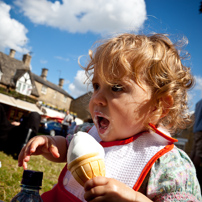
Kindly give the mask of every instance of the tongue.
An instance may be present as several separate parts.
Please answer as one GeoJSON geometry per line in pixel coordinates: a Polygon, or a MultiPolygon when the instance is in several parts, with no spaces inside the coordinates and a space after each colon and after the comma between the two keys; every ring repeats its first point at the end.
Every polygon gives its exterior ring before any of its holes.
{"type": "Polygon", "coordinates": [[[102,119],[100,122],[100,126],[103,128],[108,126],[109,125],[109,121],[107,119],[103,118],[102,119]]]}

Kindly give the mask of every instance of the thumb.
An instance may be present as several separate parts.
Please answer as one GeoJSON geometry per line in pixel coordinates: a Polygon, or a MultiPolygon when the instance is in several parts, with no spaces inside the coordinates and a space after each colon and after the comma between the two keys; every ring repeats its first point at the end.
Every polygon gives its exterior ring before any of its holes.
{"type": "Polygon", "coordinates": [[[50,153],[56,158],[59,158],[60,156],[58,149],[54,144],[51,144],[49,148],[50,153]]]}

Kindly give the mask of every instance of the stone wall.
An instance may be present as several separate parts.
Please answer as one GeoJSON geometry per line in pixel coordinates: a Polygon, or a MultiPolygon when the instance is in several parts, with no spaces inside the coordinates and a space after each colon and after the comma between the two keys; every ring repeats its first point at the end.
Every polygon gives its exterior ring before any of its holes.
{"type": "Polygon", "coordinates": [[[40,83],[35,81],[36,85],[36,86],[38,90],[39,96],[40,94],[39,100],[45,102],[43,103],[47,103],[59,109],[64,109],[69,110],[70,104],[72,100],[70,97],[66,97],[66,100],[65,97],[63,94],[52,89],[47,87],[47,90],[45,94],[41,92],[42,86],[44,86],[40,83]]]}
{"type": "Polygon", "coordinates": [[[91,118],[91,116],[88,109],[89,102],[92,94],[90,91],[89,93],[87,93],[83,95],[76,99],[72,100],[70,107],[70,112],[72,112],[76,114],[78,118],[83,119],[81,120],[85,120],[91,118]]]}

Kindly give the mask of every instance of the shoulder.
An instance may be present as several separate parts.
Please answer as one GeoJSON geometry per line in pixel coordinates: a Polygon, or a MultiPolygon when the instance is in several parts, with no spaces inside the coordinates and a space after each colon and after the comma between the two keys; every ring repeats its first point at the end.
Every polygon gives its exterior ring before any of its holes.
{"type": "Polygon", "coordinates": [[[198,113],[198,109],[200,111],[202,107],[202,100],[200,100],[200,101],[196,103],[195,109],[195,113],[198,113]]]}
{"type": "Polygon", "coordinates": [[[195,104],[198,105],[202,105],[202,99],[200,100],[195,104]]]}
{"type": "Polygon", "coordinates": [[[182,199],[178,201],[185,201],[186,201],[191,197],[193,201],[201,201],[200,188],[198,181],[196,177],[196,172],[192,162],[186,153],[175,146],[171,151],[167,153],[158,159],[153,166],[152,166],[148,183],[147,192],[148,197],[152,199],[156,198],[160,198],[159,202],[166,199],[177,199],[182,199]],[[187,200],[183,200],[186,198],[187,200]]]}

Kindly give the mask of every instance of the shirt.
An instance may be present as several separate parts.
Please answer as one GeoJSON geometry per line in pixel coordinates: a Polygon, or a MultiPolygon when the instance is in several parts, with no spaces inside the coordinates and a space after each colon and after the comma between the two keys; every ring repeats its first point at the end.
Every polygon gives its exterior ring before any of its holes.
{"type": "Polygon", "coordinates": [[[195,111],[195,121],[193,131],[195,133],[201,131],[202,131],[202,100],[201,100],[196,104],[195,111]]]}
{"type": "Polygon", "coordinates": [[[69,121],[73,119],[73,117],[69,114],[67,115],[66,115],[62,123],[64,125],[70,126],[69,125],[69,121]]]}

